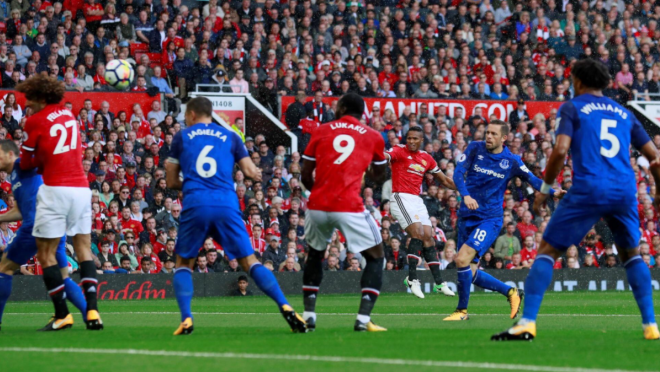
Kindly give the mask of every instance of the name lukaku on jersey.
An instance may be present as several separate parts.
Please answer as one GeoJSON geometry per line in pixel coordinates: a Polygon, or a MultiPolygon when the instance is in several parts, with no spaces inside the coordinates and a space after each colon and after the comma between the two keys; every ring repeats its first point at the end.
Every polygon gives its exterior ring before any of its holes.
{"type": "Polygon", "coordinates": [[[480,173],[485,174],[502,179],[506,178],[505,177],[505,175],[494,171],[489,169],[486,169],[482,168],[475,164],[473,168],[474,171],[480,173]]]}
{"type": "Polygon", "coordinates": [[[351,129],[356,131],[361,134],[365,134],[367,132],[366,128],[361,125],[357,125],[353,124],[339,122],[337,123],[330,124],[331,129],[335,130],[336,129],[351,129]]]}

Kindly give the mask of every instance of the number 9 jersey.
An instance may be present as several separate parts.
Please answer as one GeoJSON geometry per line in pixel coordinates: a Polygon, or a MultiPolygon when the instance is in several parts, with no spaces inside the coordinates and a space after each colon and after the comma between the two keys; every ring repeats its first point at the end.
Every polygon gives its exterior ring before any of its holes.
{"type": "Polygon", "coordinates": [[[226,129],[216,124],[206,124],[200,123],[181,130],[173,139],[172,145],[168,161],[179,164],[183,177],[183,204],[186,208],[211,205],[220,206],[238,207],[238,200],[235,194],[233,178],[234,165],[249,155],[242,141],[235,132],[226,129]]]}
{"type": "Polygon", "coordinates": [[[316,173],[314,185],[308,204],[308,209],[330,212],[364,212],[364,204],[360,194],[363,175],[371,163],[385,164],[384,145],[384,140],[380,133],[369,127],[362,125],[355,117],[345,116],[338,120],[321,125],[312,132],[311,138],[302,159],[316,162],[316,173]]]}

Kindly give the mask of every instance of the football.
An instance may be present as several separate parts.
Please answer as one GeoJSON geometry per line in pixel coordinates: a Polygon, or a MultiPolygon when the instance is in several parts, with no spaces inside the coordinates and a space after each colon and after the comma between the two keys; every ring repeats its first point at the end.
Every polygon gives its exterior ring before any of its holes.
{"type": "Polygon", "coordinates": [[[106,65],[104,77],[107,83],[114,88],[121,91],[127,90],[134,77],[134,70],[130,64],[130,63],[125,60],[116,59],[111,61],[106,65]]]}

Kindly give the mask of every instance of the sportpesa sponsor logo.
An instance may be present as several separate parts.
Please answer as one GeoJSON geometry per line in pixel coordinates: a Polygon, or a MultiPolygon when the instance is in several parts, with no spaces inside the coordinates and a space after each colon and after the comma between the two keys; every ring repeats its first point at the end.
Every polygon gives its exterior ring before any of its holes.
{"type": "Polygon", "coordinates": [[[473,168],[474,171],[480,173],[485,174],[502,179],[506,178],[505,177],[505,175],[500,173],[498,173],[492,170],[482,168],[475,164],[473,168]]]}

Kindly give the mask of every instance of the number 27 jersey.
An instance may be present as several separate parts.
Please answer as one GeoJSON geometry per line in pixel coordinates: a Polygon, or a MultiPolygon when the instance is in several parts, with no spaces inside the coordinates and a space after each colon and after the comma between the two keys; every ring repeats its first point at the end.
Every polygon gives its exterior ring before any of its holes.
{"type": "Polygon", "coordinates": [[[357,119],[350,116],[344,116],[338,120],[324,124],[314,130],[310,141],[303,156],[304,159],[316,162],[316,175],[313,189],[308,204],[309,209],[330,212],[347,212],[356,213],[364,211],[364,204],[360,194],[363,175],[371,163],[380,164],[385,164],[384,145],[384,140],[380,133],[371,128],[362,125],[357,119]]]}

